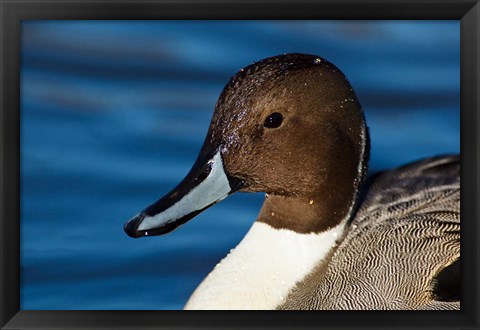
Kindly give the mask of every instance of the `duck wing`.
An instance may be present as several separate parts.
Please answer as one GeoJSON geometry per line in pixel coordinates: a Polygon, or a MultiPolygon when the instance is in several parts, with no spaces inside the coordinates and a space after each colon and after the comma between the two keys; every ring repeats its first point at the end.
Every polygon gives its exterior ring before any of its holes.
{"type": "Polygon", "coordinates": [[[302,281],[297,284],[280,309],[459,309],[460,305],[460,165],[459,156],[441,156],[427,159],[379,174],[371,182],[370,187],[356,213],[342,242],[326,261],[319,265],[302,281]]]}
{"type": "Polygon", "coordinates": [[[353,220],[357,225],[363,221],[374,222],[381,222],[389,218],[418,212],[427,212],[432,208],[446,208],[459,212],[461,204],[442,201],[443,194],[449,195],[452,191],[460,191],[460,160],[458,155],[442,156],[429,158],[406,165],[393,170],[378,173],[371,178],[368,189],[357,213],[353,220]]]}

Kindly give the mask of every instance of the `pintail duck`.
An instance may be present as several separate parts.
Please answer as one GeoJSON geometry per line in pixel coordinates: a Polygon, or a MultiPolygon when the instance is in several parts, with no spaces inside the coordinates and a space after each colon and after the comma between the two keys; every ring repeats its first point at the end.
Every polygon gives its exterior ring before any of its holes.
{"type": "Polygon", "coordinates": [[[240,70],[227,84],[219,97],[205,141],[197,160],[183,181],[169,193],[127,222],[124,230],[132,237],[152,236],[168,233],[234,192],[265,192],[266,196],[258,217],[247,234],[234,250],[217,265],[193,293],[185,308],[193,309],[459,309],[460,221],[459,156],[447,156],[425,159],[375,176],[365,181],[369,156],[369,134],[361,106],[346,76],[331,63],[317,56],[300,54],[287,54],[265,59],[240,70]]]}

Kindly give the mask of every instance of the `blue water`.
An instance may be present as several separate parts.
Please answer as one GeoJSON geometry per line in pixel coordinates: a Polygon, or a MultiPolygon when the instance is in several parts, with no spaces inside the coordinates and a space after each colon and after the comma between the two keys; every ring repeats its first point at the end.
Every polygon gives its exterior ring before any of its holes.
{"type": "Polygon", "coordinates": [[[459,152],[460,137],[459,86],[460,25],[458,21],[233,21],[30,21],[22,23],[21,102],[21,309],[180,309],[202,279],[229,250],[238,243],[253,222],[262,203],[263,194],[235,194],[169,235],[135,240],[124,235],[123,225],[130,217],[171,189],[190,169],[204,139],[216,99],[227,80],[242,67],[268,56],[291,52],[315,53],[335,63],[349,78],[365,111],[372,138],[371,170],[376,171],[435,154],[459,152]]]}

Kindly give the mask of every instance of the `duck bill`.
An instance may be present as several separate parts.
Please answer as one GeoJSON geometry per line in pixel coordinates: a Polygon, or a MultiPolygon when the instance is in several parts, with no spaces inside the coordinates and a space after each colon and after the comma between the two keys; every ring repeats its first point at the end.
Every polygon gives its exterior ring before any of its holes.
{"type": "Polygon", "coordinates": [[[180,184],[166,195],[145,209],[126,223],[124,227],[125,232],[130,236],[135,238],[165,234],[172,231],[188,221],[209,207],[222,200],[242,187],[243,181],[229,176],[224,169],[220,151],[218,151],[211,157],[199,157],[190,171],[180,184]]]}

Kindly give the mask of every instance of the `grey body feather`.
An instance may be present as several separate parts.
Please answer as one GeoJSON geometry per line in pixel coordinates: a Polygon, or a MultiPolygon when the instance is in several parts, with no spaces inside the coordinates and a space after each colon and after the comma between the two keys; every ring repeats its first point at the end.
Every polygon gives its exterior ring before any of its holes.
{"type": "MultiPolygon", "coordinates": [[[[460,165],[458,156],[447,156],[427,159],[390,171],[382,173],[375,178],[350,224],[342,241],[326,260],[315,268],[305,279],[296,285],[279,309],[317,309],[322,310],[341,309],[380,309],[384,310],[395,309],[409,310],[414,309],[460,309],[459,292],[451,294],[453,299],[437,296],[436,289],[447,276],[439,276],[448,266],[454,263],[459,266],[460,250],[460,165]]],[[[446,282],[446,287],[459,291],[459,274],[452,285],[446,282]]]]}

